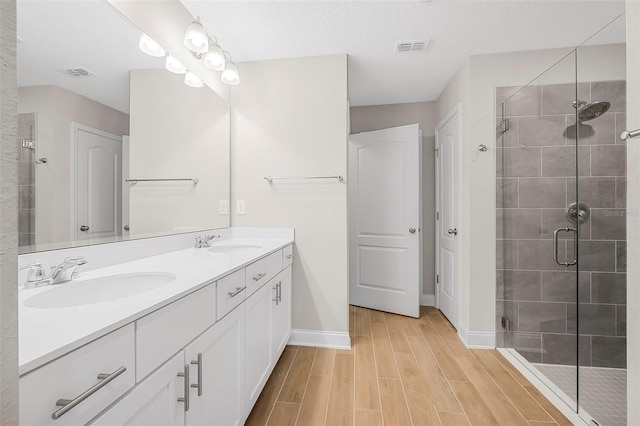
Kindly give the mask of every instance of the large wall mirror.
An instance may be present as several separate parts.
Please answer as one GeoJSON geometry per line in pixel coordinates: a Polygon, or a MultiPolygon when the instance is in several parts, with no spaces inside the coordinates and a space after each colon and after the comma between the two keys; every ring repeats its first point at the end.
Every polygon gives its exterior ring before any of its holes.
{"type": "Polygon", "coordinates": [[[184,85],[184,76],[165,71],[165,58],[148,56],[137,47],[142,32],[105,1],[24,1],[18,1],[18,59],[19,241],[21,253],[229,226],[229,215],[219,208],[229,197],[229,103],[207,87],[195,88],[184,85]]]}

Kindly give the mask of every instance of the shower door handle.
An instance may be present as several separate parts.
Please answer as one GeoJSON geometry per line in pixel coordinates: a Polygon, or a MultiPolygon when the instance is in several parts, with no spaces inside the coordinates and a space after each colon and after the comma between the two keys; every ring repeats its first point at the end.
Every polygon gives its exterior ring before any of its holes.
{"type": "Polygon", "coordinates": [[[577,230],[573,228],[566,227],[562,228],[559,228],[554,231],[554,235],[553,254],[554,260],[558,265],[567,267],[573,265],[577,264],[577,260],[575,257],[575,249],[574,252],[574,259],[570,262],[568,262],[565,254],[564,262],[560,262],[558,258],[558,252],[559,236],[560,232],[568,232],[566,233],[573,232],[574,234],[574,247],[576,244],[577,230]]]}

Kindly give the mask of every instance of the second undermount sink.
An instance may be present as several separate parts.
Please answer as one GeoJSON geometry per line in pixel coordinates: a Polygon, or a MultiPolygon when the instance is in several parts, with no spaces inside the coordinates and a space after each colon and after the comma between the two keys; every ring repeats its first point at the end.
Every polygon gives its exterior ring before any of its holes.
{"type": "Polygon", "coordinates": [[[211,252],[217,252],[221,253],[238,251],[263,248],[261,246],[252,244],[236,243],[230,244],[223,244],[211,246],[207,250],[211,252]]]}
{"type": "Polygon", "coordinates": [[[95,304],[124,298],[141,294],[158,288],[171,283],[176,279],[176,275],[170,273],[156,272],[146,272],[142,273],[136,273],[113,275],[83,280],[76,280],[63,284],[58,284],[45,291],[30,297],[24,301],[24,306],[32,308],[38,308],[42,309],[68,307],[95,304]]]}

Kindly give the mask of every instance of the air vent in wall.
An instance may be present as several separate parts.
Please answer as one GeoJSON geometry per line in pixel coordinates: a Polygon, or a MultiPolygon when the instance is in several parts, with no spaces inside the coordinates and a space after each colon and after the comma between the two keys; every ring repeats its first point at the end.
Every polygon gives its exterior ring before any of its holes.
{"type": "Polygon", "coordinates": [[[69,76],[74,77],[80,77],[95,76],[95,74],[87,69],[82,67],[76,67],[72,68],[60,69],[58,71],[69,76]]]}
{"type": "Polygon", "coordinates": [[[425,40],[407,41],[397,42],[395,50],[396,53],[404,53],[425,51],[428,49],[431,39],[427,39],[425,40]]]}

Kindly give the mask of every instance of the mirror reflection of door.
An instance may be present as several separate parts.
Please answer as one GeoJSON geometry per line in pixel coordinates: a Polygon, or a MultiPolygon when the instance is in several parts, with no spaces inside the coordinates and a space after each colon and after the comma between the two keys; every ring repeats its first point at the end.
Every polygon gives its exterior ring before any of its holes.
{"type": "Polygon", "coordinates": [[[76,149],[75,197],[75,220],[74,227],[76,240],[82,240],[121,236],[122,221],[122,137],[113,135],[85,126],[73,123],[74,144],[76,149]]]}

